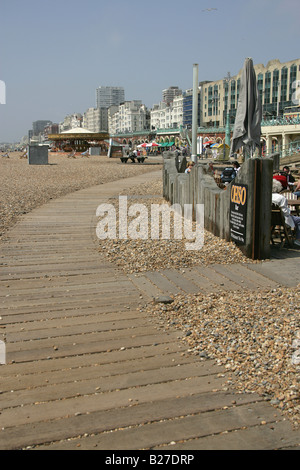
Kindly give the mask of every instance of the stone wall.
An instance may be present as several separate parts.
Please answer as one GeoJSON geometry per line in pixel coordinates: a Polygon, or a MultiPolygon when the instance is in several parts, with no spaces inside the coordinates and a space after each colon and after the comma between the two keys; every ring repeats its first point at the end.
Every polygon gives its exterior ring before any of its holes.
{"type": "Polygon", "coordinates": [[[258,158],[248,159],[242,166],[236,178],[225,190],[219,188],[215,181],[212,173],[207,164],[197,163],[189,174],[184,174],[185,162],[181,161],[170,152],[165,152],[164,157],[163,182],[163,197],[172,204],[179,203],[183,209],[184,204],[193,204],[194,221],[196,204],[204,204],[204,228],[215,235],[227,241],[233,241],[230,222],[232,203],[232,186],[246,185],[247,193],[245,239],[243,243],[236,242],[240,249],[249,259],[267,259],[270,255],[271,200],[273,163],[272,159],[262,159],[258,158]]]}

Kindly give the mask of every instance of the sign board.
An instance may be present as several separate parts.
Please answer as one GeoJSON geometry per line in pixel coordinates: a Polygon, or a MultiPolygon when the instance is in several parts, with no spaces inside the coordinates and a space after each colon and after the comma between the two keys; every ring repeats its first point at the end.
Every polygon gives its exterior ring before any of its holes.
{"type": "Polygon", "coordinates": [[[231,238],[236,244],[241,245],[246,245],[246,227],[247,207],[248,189],[247,185],[233,183],[231,187],[230,202],[230,234],[231,238]]]}

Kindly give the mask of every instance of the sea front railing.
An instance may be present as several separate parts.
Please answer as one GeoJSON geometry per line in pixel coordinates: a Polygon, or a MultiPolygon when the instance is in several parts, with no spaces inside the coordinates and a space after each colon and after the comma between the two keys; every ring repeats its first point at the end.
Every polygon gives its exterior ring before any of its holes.
{"type": "Polygon", "coordinates": [[[263,119],[261,122],[261,126],[274,126],[291,125],[295,125],[300,124],[300,117],[298,116],[299,117],[290,118],[284,117],[280,117],[269,119],[263,119]]]}

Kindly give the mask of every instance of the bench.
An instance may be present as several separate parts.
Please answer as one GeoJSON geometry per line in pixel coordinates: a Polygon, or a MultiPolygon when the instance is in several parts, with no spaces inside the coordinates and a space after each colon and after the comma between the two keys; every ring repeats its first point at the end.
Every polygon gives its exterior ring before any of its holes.
{"type": "Polygon", "coordinates": [[[124,156],[120,157],[121,162],[123,163],[127,163],[128,159],[132,161],[132,163],[136,163],[136,160],[139,163],[143,163],[147,157],[143,156],[140,156],[136,157],[132,155],[128,156],[124,156]]]}
{"type": "Polygon", "coordinates": [[[300,201],[297,197],[297,195],[290,191],[283,191],[279,194],[282,194],[287,200],[291,213],[296,213],[298,217],[300,214],[300,201]]]}

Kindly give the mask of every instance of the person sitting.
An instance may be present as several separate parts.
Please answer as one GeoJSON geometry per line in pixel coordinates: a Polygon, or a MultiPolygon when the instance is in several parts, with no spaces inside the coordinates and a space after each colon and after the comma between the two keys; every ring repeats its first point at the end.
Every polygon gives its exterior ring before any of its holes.
{"type": "Polygon", "coordinates": [[[195,163],[191,161],[187,163],[187,167],[185,171],[185,173],[188,173],[186,174],[190,173],[191,170],[195,164],[195,163]]]}
{"type": "Polygon", "coordinates": [[[234,161],[233,164],[233,166],[235,170],[236,174],[237,174],[240,169],[241,168],[239,163],[237,162],[239,161],[234,161]]]}
{"type": "Polygon", "coordinates": [[[279,173],[281,172],[277,172],[273,175],[273,179],[274,179],[280,182],[284,191],[286,189],[288,188],[288,183],[286,175],[279,173]]]}
{"type": "Polygon", "coordinates": [[[272,204],[276,204],[280,208],[285,220],[285,224],[292,228],[295,228],[296,232],[296,239],[294,242],[295,245],[300,247],[300,217],[291,215],[290,210],[288,206],[287,199],[283,195],[279,194],[283,188],[281,183],[277,180],[273,178],[272,189],[272,204]]]}
{"type": "Polygon", "coordinates": [[[287,181],[288,185],[290,188],[291,190],[293,187],[295,182],[295,178],[291,174],[289,166],[284,166],[283,169],[283,174],[287,177],[287,181]]]}

